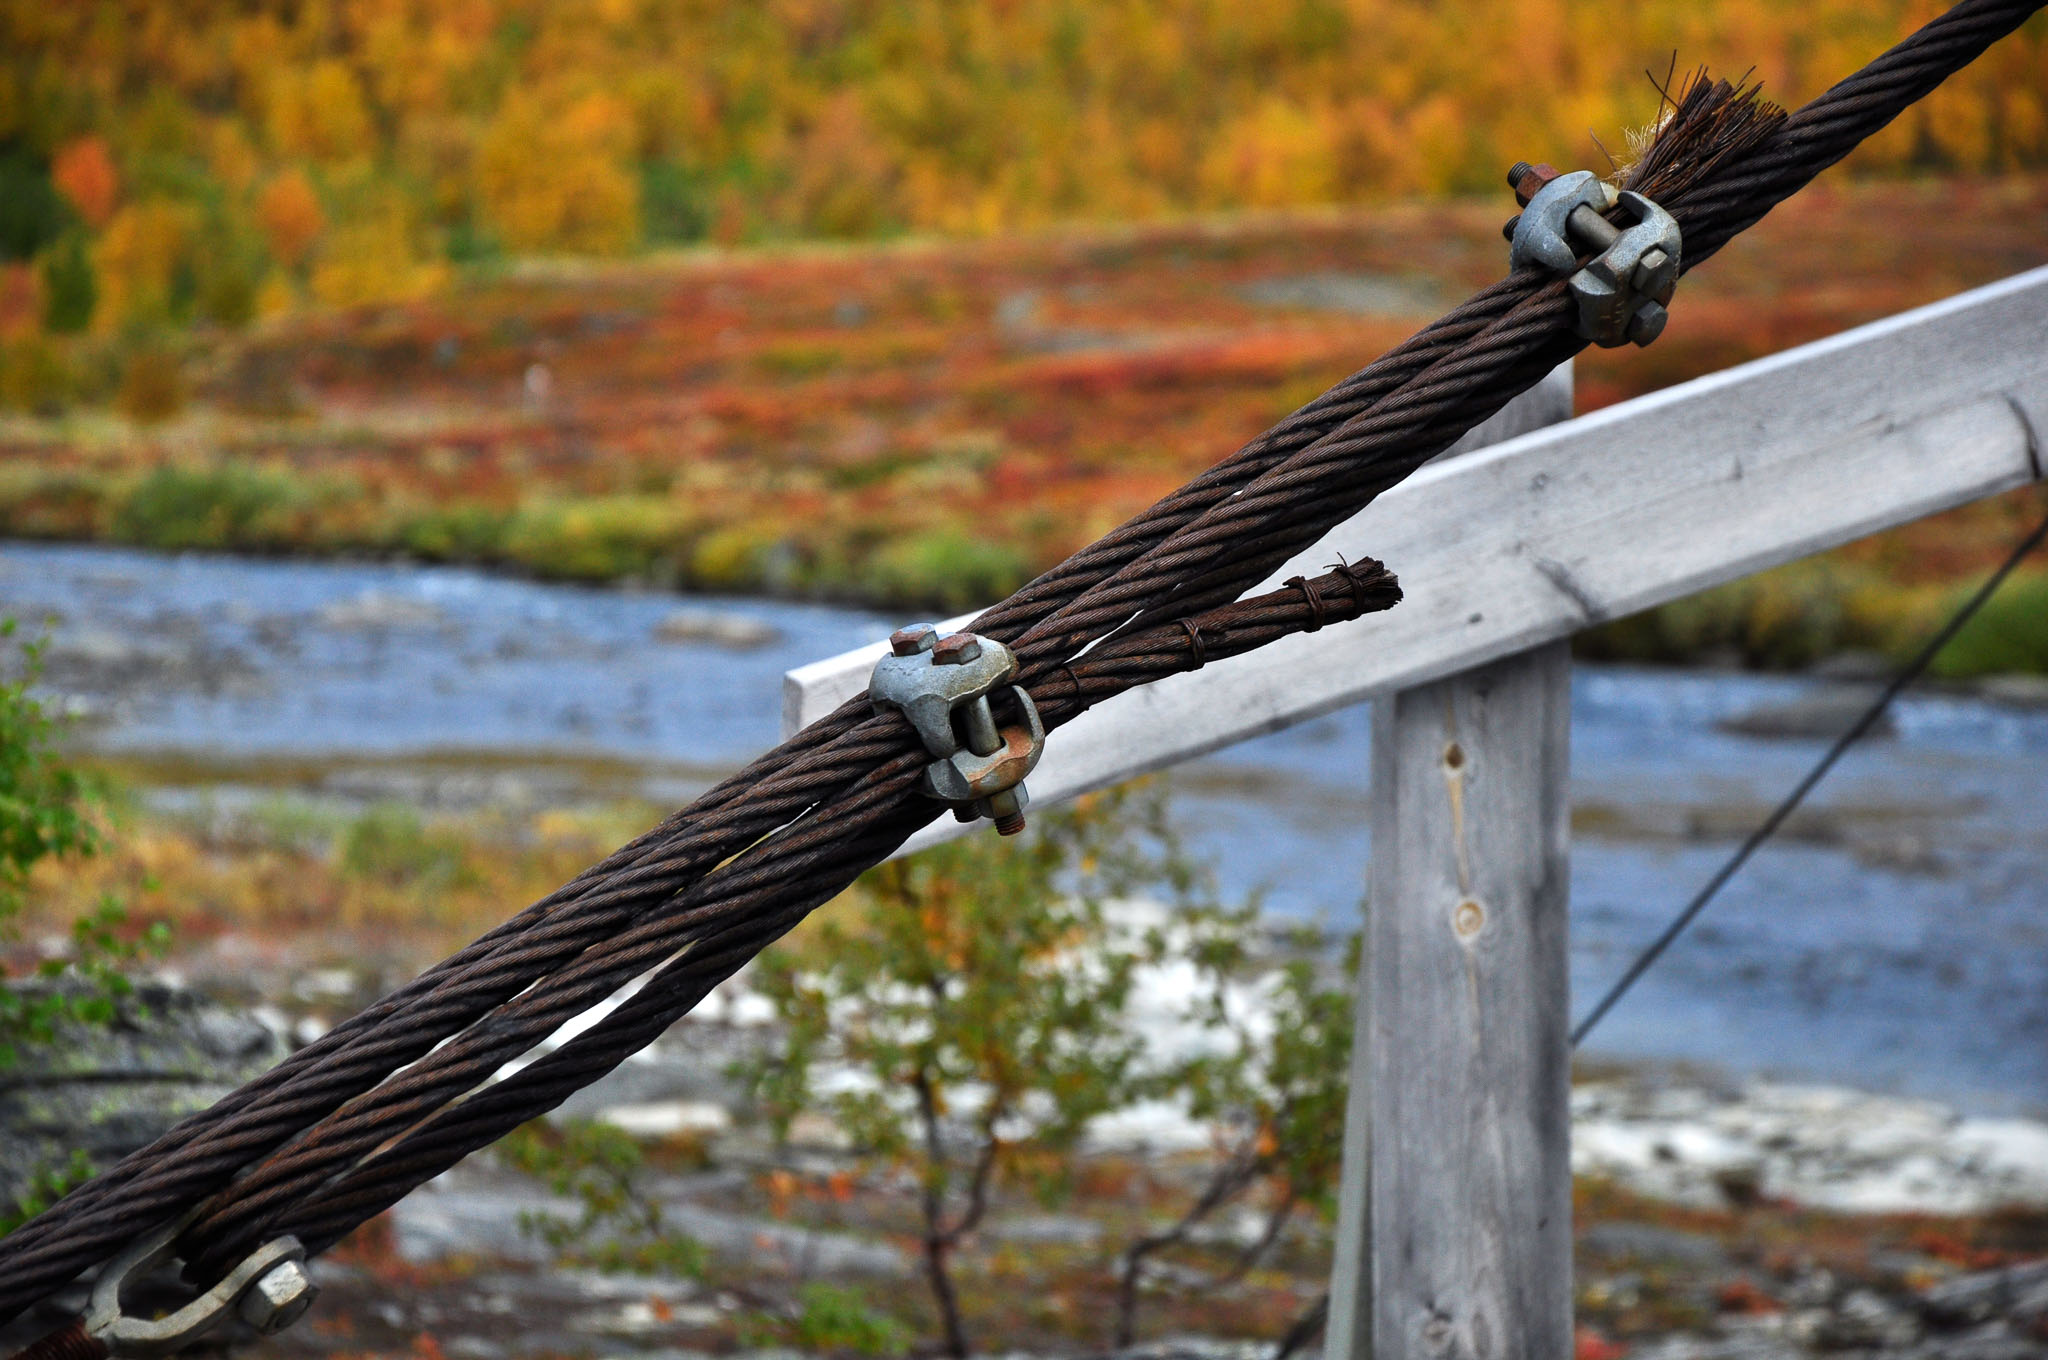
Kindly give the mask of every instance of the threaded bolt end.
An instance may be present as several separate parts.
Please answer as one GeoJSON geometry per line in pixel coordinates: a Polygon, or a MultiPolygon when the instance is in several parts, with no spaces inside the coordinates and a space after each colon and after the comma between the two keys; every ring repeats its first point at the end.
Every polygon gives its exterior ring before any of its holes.
{"type": "Polygon", "coordinates": [[[1518,187],[1522,178],[1532,171],[1533,167],[1530,163],[1519,161],[1511,166],[1507,173],[1507,184],[1512,189],[1518,187]]]}
{"type": "Polygon", "coordinates": [[[83,1321],[79,1320],[60,1330],[44,1337],[19,1352],[13,1360],[105,1360],[108,1354],[106,1345],[87,1331],[83,1321]]]}
{"type": "Polygon", "coordinates": [[[1018,811],[997,816],[994,820],[994,827],[998,834],[1004,836],[1013,836],[1022,832],[1026,826],[1026,818],[1024,812],[1018,811]]]}

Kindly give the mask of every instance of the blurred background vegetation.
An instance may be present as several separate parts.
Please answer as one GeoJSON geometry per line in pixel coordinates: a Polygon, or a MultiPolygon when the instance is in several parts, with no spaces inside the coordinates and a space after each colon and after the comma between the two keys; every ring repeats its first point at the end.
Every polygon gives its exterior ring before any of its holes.
{"type": "MultiPolygon", "coordinates": [[[[1159,495],[1501,269],[1502,167],[1521,157],[1592,162],[1657,113],[1655,83],[1677,64],[1754,74],[1779,101],[1803,101],[1942,8],[1936,1],[1295,0],[1240,6],[1205,0],[776,0],[752,5],[644,0],[316,0],[300,3],[0,3],[0,533],[186,549],[391,555],[493,564],[550,576],[959,610],[1004,593],[1159,495]]],[[[2048,21],[2039,17],[1925,100],[1688,286],[1678,323],[1655,350],[1580,362],[1582,410],[1808,339],[2037,264],[2048,254],[2048,21]]],[[[1887,650],[2007,537],[2023,495],[1828,566],[1596,641],[1603,655],[1793,664],[1844,646],[1887,650]]]]}
{"type": "MultiPolygon", "coordinates": [[[[1251,6],[1203,0],[1029,0],[967,7],[938,0],[778,0],[756,5],[609,0],[321,0],[300,4],[20,3],[0,10],[0,251],[35,266],[8,301],[55,332],[201,319],[230,326],[296,306],[404,299],[442,287],[453,264],[501,254],[621,254],[664,243],[998,231],[1069,218],[1127,220],[1173,212],[1367,202],[1492,190],[1511,160],[1644,120],[1644,54],[1671,53],[1732,73],[1751,67],[1781,101],[1806,99],[1942,7],[1930,0],[1666,0],[1623,6],[1555,0],[1294,0],[1251,6]]],[[[1856,154],[1857,171],[2006,171],[2048,164],[2047,30],[2039,22],[1965,71],[1856,154]]]]}

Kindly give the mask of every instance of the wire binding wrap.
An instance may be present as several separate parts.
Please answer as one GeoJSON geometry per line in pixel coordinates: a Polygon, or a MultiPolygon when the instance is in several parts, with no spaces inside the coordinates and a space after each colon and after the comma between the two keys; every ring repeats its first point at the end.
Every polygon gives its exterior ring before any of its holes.
{"type": "Polygon", "coordinates": [[[1318,631],[1324,626],[1325,612],[1324,602],[1314,585],[1307,579],[1299,574],[1286,580],[1285,585],[1301,591],[1309,607],[1311,620],[1302,631],[1310,633],[1318,631]]]}

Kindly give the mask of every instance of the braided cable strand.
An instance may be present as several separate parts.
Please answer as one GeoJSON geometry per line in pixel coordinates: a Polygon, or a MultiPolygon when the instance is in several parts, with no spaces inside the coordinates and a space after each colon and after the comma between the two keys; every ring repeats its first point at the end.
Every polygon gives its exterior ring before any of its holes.
{"type": "MultiPolygon", "coordinates": [[[[73,1196],[0,1244],[0,1319],[108,1255],[143,1224],[178,1214],[315,1123],[347,1108],[338,1126],[361,1132],[394,1124],[360,1112],[413,1076],[376,1088],[392,1072],[488,1014],[471,1054],[489,1051],[499,1009],[560,969],[580,987],[616,970],[593,961],[572,976],[565,968],[628,922],[692,944],[671,967],[705,969],[765,946],[814,890],[800,876],[844,874],[902,826],[875,808],[880,771],[913,750],[906,734],[874,719],[854,700],[557,891],[73,1196]],[[762,860],[781,866],[764,880],[741,871],[762,860]],[[848,798],[871,819],[854,823],[848,798]]],[[[1129,638],[1152,637],[1159,618],[1193,615],[1232,595],[1361,505],[1577,349],[1559,287],[1541,276],[1515,275],[1494,285],[1146,512],[984,614],[976,627],[1017,645],[1029,676],[1063,675],[1108,662],[1119,636],[1076,661],[1079,650],[1121,628],[1129,638]]],[[[1693,178],[1667,204],[1685,228],[1690,268],[2040,7],[2011,0],[1967,0],[1737,154],[1676,156],[1665,169],[1690,169],[1693,178]]],[[[482,1095],[459,1101],[335,1184],[367,1205],[397,1182],[375,1168],[398,1151],[450,1165],[468,1146],[441,1132],[482,1095]]],[[[311,1198],[342,1163],[313,1155],[286,1174],[261,1169],[266,1205],[347,1229],[341,1198],[311,1198]]],[[[261,1213],[202,1220],[183,1242],[189,1253],[211,1262],[277,1222],[261,1213]]],[[[570,1075],[596,1059],[568,1055],[603,1025],[525,1070],[570,1075]]],[[[437,1091],[457,1085],[452,1065],[420,1077],[437,1091]]],[[[502,1023],[518,1027],[546,1010],[537,1003],[502,1023]]],[[[615,948],[602,957],[619,966],[642,955],[615,948]]],[[[613,1015],[653,1016],[654,1000],[613,1015]]],[[[489,1100],[519,1099],[517,1086],[489,1100]]]]}
{"type": "MultiPolygon", "coordinates": [[[[698,885],[683,900],[695,921],[712,927],[600,1023],[506,1079],[448,1105],[396,1144],[298,1205],[264,1231],[291,1233],[317,1252],[467,1154],[565,1099],[643,1047],[750,959],[881,860],[935,815],[935,807],[915,790],[926,757],[920,750],[887,765],[807,826],[777,836],[698,885]]],[[[1068,667],[1075,684],[1065,693],[1040,700],[1040,715],[1049,731],[1065,724],[1098,701],[1210,659],[1241,654],[1287,635],[1389,608],[1400,599],[1398,584],[1376,563],[1360,563],[1202,616],[1110,641],[1068,667]]]]}
{"type": "MultiPolygon", "coordinates": [[[[607,938],[528,994],[509,1003],[387,1084],[370,1089],[312,1127],[299,1141],[266,1159],[250,1176],[225,1189],[182,1237],[193,1280],[207,1280],[228,1268],[250,1247],[276,1232],[275,1217],[286,1204],[309,1193],[440,1105],[476,1085],[503,1063],[522,1054],[564,1022],[600,1000],[684,943],[694,929],[687,896],[660,908],[627,933],[607,938]]],[[[874,717],[861,731],[888,731],[905,757],[918,748],[900,716],[874,717]]],[[[1023,681],[1030,688],[1043,681],[1056,663],[1024,666],[1023,681]]],[[[1438,444],[1446,446],[1462,434],[1471,422],[1436,431],[1438,444]]],[[[1550,283],[1539,292],[1563,305],[1562,284],[1550,283]]],[[[1388,421],[1397,427],[1409,409],[1403,406],[1388,421]]],[[[1489,357],[1502,346],[1497,338],[1482,352],[1489,357]]],[[[1053,655],[1062,663],[1072,651],[1059,649],[1053,655]]],[[[1482,333],[1482,339],[1496,334],[1505,321],[1482,333]]],[[[1122,620],[1131,608],[1111,605],[1122,620]]]]}
{"type": "MultiPolygon", "coordinates": [[[[786,818],[769,813],[726,828],[711,817],[773,775],[801,767],[800,756],[844,738],[868,717],[867,704],[855,699],[740,771],[661,824],[216,1105],[187,1119],[0,1243],[0,1267],[11,1271],[0,1287],[0,1319],[22,1307],[10,1286],[16,1259],[62,1229],[80,1243],[61,1263],[35,1269],[39,1278],[61,1269],[66,1279],[126,1239],[135,1220],[155,1221],[226,1185],[237,1170],[264,1155],[533,982],[617,922],[609,911],[581,926],[559,925],[545,935],[533,932],[540,922],[593,909],[581,890],[600,884],[615,892],[628,885],[626,870],[647,869],[644,890],[617,906],[629,913],[658,901],[688,864],[719,861],[786,818]]],[[[1006,641],[1101,576],[1127,563],[1263,470],[1299,450],[1457,347],[1526,293],[1530,280],[1517,278],[1495,284],[1298,411],[1194,481],[1046,573],[976,619],[974,630],[1006,641]]]]}
{"type": "MultiPolygon", "coordinates": [[[[1553,283],[1528,300],[1541,310],[1532,318],[1519,309],[1486,331],[1491,342],[1466,355],[1467,368],[1457,373],[1430,371],[1427,382],[1404,387],[1389,401],[1340,427],[1337,438],[1325,437],[1309,447],[1312,458],[1288,460],[1277,472],[1258,477],[1250,490],[1218,503],[1240,520],[1289,512],[1304,486],[1320,496],[1324,491],[1317,474],[1330,467],[1353,472],[1383,432],[1414,424],[1404,406],[1421,407],[1433,401],[1441,406],[1447,393],[1486,387],[1472,372],[1494,364],[1500,371],[1488,374],[1496,390],[1503,385],[1514,392],[1541,375],[1561,356],[1578,346],[1559,342],[1557,350],[1528,346],[1525,336],[1556,336],[1563,318],[1563,290],[1553,283]]],[[[1469,406],[1438,417],[1436,427],[1423,436],[1423,451],[1378,476],[1379,485],[1390,484],[1457,436],[1485,411],[1482,404],[1476,412],[1469,406]]],[[[1175,579],[1188,563],[1153,551],[1140,559],[1152,580],[1175,579]]],[[[1092,603],[1107,595],[1096,609],[1127,618],[1135,601],[1119,598],[1113,590],[1089,592],[1084,598],[1092,603]]],[[[1284,552],[1300,542],[1299,517],[1277,547],[1284,552]]],[[[1062,638],[1056,653],[1097,632],[1098,625],[1075,628],[1081,638],[1062,638]]],[[[1025,643],[1044,638],[1049,630],[1039,627],[1026,634],[1025,643]]],[[[1344,512],[1379,489],[1374,485],[1364,497],[1348,497],[1344,512]]],[[[1759,120],[1759,128],[1766,133],[1775,128],[1775,120],[1759,120]]],[[[1201,547],[1190,544],[1189,558],[1201,555],[1201,547]]],[[[380,1129],[397,1121],[383,1120],[380,1129]]],[[[1239,532],[1239,543],[1248,535],[1239,532]]],[[[1808,177],[1820,167],[1808,169],[1808,177]]]]}
{"type": "MultiPolygon", "coordinates": [[[[688,946],[691,952],[637,994],[688,982],[696,998],[726,976],[719,972],[698,986],[708,931],[727,939],[736,928],[749,945],[734,967],[787,930],[762,923],[796,919],[839,891],[930,818],[934,806],[913,790],[929,757],[910,734],[907,720],[892,711],[871,720],[902,751],[879,766],[887,780],[865,779],[799,826],[768,840],[634,925],[596,944],[541,985],[506,1004],[387,1083],[350,1102],[234,1185],[202,1214],[193,1238],[205,1245],[187,1259],[197,1279],[231,1267],[254,1241],[277,1235],[295,1203],[440,1108],[481,1084],[508,1061],[529,1052],[557,1028],[688,946]],[[914,805],[921,818],[871,856],[863,838],[850,851],[838,844],[836,826],[864,807],[881,819],[914,805]]],[[[1121,663],[1122,688],[1244,647],[1246,637],[1263,639],[1247,622],[1276,613],[1267,597],[1161,630],[1178,637],[1172,650],[1101,649],[1065,668],[1079,679],[1121,663]],[[1151,669],[1129,670],[1133,656],[1143,656],[1151,669]]],[[[1394,603],[1399,594],[1383,571],[1360,569],[1302,585],[1308,629],[1394,603]],[[1345,581],[1350,614],[1321,594],[1327,580],[1345,581]]],[[[1048,727],[1065,722],[1081,709],[1050,701],[1040,706],[1048,727]]],[[[580,1087],[611,1066],[581,1068],[580,1087]]]]}
{"type": "MultiPolygon", "coordinates": [[[[225,1187],[236,1174],[535,981],[634,914],[658,904],[688,880],[691,870],[723,859],[801,810],[801,806],[768,807],[759,786],[779,773],[803,779],[801,805],[828,796],[842,783],[821,770],[823,754],[870,759],[873,753],[834,745],[869,721],[867,705],[856,699],[732,777],[677,815],[305,1049],[216,1107],[191,1117],[0,1244],[0,1318],[33,1300],[33,1289],[70,1278],[127,1239],[135,1221],[158,1221],[225,1187]],[[61,1233],[66,1246],[44,1245],[61,1233]]],[[[1532,280],[1518,277],[1490,287],[1125,526],[981,616],[974,628],[1002,638],[1051,607],[1059,589],[1127,561],[1265,468],[1300,449],[1467,340],[1528,291],[1532,280]]]]}

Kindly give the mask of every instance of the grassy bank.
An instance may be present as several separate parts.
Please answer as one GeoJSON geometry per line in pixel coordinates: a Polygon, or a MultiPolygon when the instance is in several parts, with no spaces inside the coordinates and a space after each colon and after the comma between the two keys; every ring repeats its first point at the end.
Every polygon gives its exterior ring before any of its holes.
{"type": "MultiPolygon", "coordinates": [[[[25,339],[0,348],[0,396],[11,372],[75,377],[29,384],[35,407],[0,420],[0,533],[183,549],[394,556],[491,565],[553,578],[854,600],[900,609],[961,609],[1000,595],[1141,508],[1499,272],[1502,199],[963,242],[707,253],[604,265],[537,264],[472,273],[449,297],[280,320],[243,335],[197,330],[157,357],[147,403],[113,380],[122,356],[25,339]]],[[[1579,406],[1586,410],[1926,302],[2048,260],[2048,178],[1825,186],[1800,196],[1686,282],[1669,331],[1650,351],[1591,351],[1578,363],[1579,406]]],[[[1752,664],[1791,665],[1845,646],[1895,651],[1953,590],[1995,561],[2036,496],[2017,494],[1602,632],[1596,653],[1668,661],[1735,655],[1752,664]]],[[[2020,640],[1958,654],[1954,667],[2040,665],[2040,612],[2006,605],[2020,640]]]]}

